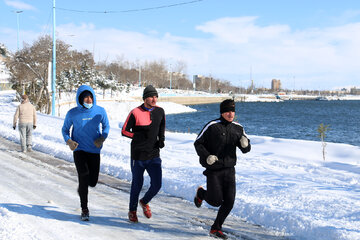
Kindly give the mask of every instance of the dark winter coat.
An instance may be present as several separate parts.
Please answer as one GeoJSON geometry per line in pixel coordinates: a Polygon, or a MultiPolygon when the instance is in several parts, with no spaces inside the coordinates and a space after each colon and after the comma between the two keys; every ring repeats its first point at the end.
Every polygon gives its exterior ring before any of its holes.
{"type": "Polygon", "coordinates": [[[132,110],[129,114],[123,126],[122,131],[122,135],[128,137],[132,139],[131,146],[131,159],[136,160],[149,160],[160,156],[160,152],[159,148],[164,147],[165,133],[165,114],[164,110],[160,107],[156,106],[151,109],[146,109],[143,103],[142,105],[132,110]]]}
{"type": "Polygon", "coordinates": [[[194,143],[196,151],[200,158],[200,164],[207,169],[213,170],[234,167],[236,164],[237,157],[236,156],[236,146],[244,153],[250,152],[251,147],[249,139],[249,144],[246,148],[242,148],[240,144],[240,138],[243,136],[247,137],[243,128],[239,123],[235,122],[227,122],[224,118],[220,117],[221,118],[208,122],[201,131],[194,143]],[[209,155],[214,155],[218,157],[218,161],[217,161],[212,165],[207,164],[206,160],[209,155]]]}

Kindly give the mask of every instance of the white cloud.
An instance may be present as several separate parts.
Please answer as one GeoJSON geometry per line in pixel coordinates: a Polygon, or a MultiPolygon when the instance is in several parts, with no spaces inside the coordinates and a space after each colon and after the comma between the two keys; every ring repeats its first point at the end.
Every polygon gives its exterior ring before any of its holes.
{"type": "MultiPolygon", "coordinates": [[[[195,28],[204,33],[204,37],[190,38],[175,36],[170,33],[160,34],[154,30],[144,33],[125,31],[113,28],[99,28],[93,24],[86,23],[79,25],[69,24],[57,26],[58,38],[72,45],[75,49],[82,50],[86,49],[94,53],[96,60],[104,60],[111,61],[122,55],[125,60],[136,61],[164,60],[170,62],[180,60],[187,63],[189,74],[211,74],[215,77],[232,81],[235,85],[242,79],[244,84],[250,84],[249,77],[250,67],[256,85],[270,86],[271,78],[281,79],[284,87],[290,88],[315,89],[329,89],[333,86],[350,85],[358,85],[360,78],[360,65],[358,59],[360,55],[360,23],[355,23],[333,27],[292,31],[288,25],[275,25],[261,26],[256,23],[257,17],[245,17],[241,18],[223,18],[207,22],[195,28]]],[[[26,43],[26,37],[30,38],[30,34],[23,34],[26,43]]]]}
{"type": "Polygon", "coordinates": [[[5,4],[12,7],[16,8],[18,10],[35,10],[37,9],[33,6],[29,4],[19,1],[17,1],[5,0],[5,4]]]}
{"type": "Polygon", "coordinates": [[[258,39],[260,32],[262,41],[267,40],[276,39],[288,33],[289,27],[285,25],[277,25],[264,27],[260,27],[255,25],[255,21],[258,17],[240,17],[236,18],[223,18],[208,22],[195,28],[206,33],[210,33],[216,38],[221,41],[238,44],[245,43],[258,39]]]}
{"type": "Polygon", "coordinates": [[[330,19],[334,25],[342,25],[353,21],[360,16],[360,10],[356,10],[352,9],[344,12],[338,16],[331,18],[330,19]]]}
{"type": "Polygon", "coordinates": [[[208,22],[196,28],[212,35],[206,40],[213,42],[211,50],[213,59],[219,60],[214,65],[218,66],[229,65],[234,67],[224,68],[224,73],[235,74],[248,69],[251,64],[255,70],[254,74],[265,77],[269,83],[272,76],[296,75],[301,83],[308,83],[304,88],[308,87],[314,82],[323,88],[327,88],[327,86],[339,81],[345,81],[349,83],[358,81],[360,77],[358,70],[360,66],[357,59],[360,55],[360,48],[359,44],[360,38],[360,23],[356,23],[324,29],[305,29],[301,31],[293,32],[287,25],[261,26],[255,24],[256,17],[248,17],[244,18],[224,18],[208,22]]]}

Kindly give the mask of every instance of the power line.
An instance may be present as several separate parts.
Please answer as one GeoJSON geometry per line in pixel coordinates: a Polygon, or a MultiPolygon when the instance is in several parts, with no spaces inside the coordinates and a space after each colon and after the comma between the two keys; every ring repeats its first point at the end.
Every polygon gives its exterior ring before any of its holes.
{"type": "Polygon", "coordinates": [[[114,11],[99,11],[81,10],[70,9],[64,8],[60,8],[58,7],[55,9],[59,10],[75,12],[84,13],[98,13],[103,14],[112,13],[110,14],[117,13],[123,13],[136,12],[153,10],[165,8],[175,7],[183,5],[192,4],[198,2],[205,1],[203,0],[194,0],[192,1],[183,2],[172,4],[159,6],[153,7],[143,8],[133,9],[114,11]]]}

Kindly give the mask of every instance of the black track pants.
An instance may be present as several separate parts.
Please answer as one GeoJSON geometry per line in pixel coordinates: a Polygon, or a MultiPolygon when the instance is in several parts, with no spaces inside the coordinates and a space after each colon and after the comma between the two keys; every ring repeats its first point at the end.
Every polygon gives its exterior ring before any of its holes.
{"type": "Polygon", "coordinates": [[[100,165],[100,154],[90,153],[82,151],[74,151],[73,155],[78,175],[79,186],[78,187],[78,191],[80,198],[81,208],[86,210],[88,201],[88,186],[95,187],[98,181],[100,165]]]}
{"type": "Polygon", "coordinates": [[[236,191],[235,176],[235,167],[231,168],[227,168],[215,171],[209,170],[204,171],[204,174],[207,178],[207,190],[199,191],[199,197],[204,200],[209,204],[216,207],[220,207],[216,218],[214,223],[211,228],[212,229],[221,230],[223,224],[226,218],[232,210],[234,204],[236,191]]]}

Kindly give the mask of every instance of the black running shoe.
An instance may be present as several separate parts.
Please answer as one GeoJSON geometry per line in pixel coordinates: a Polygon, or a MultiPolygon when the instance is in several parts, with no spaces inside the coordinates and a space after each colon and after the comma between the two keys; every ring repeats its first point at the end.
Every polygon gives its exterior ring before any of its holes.
{"type": "Polygon", "coordinates": [[[199,186],[197,190],[196,194],[194,198],[194,203],[197,208],[200,208],[202,204],[203,200],[199,198],[198,194],[200,189],[204,190],[203,187],[199,186]]]}
{"type": "Polygon", "coordinates": [[[87,209],[82,209],[81,217],[81,221],[89,221],[89,210],[87,209]]]}

